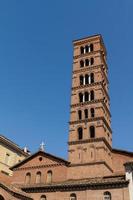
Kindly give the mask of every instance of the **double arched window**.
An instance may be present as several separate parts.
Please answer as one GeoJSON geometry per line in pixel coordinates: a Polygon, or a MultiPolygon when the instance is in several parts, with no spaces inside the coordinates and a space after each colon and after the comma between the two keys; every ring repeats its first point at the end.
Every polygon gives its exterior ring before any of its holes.
{"type": "Polygon", "coordinates": [[[92,56],[90,59],[80,60],[80,68],[86,67],[90,66],[94,64],[94,58],[92,56]]]}
{"type": "Polygon", "coordinates": [[[28,172],[25,177],[25,184],[30,184],[31,180],[31,174],[32,173],[28,172]]]}
{"type": "Polygon", "coordinates": [[[47,200],[46,195],[42,195],[40,198],[40,200],[47,200]]]}
{"type": "Polygon", "coordinates": [[[73,192],[70,196],[70,200],[77,200],[76,194],[74,193],[73,192]]]}
{"type": "Polygon", "coordinates": [[[52,181],[52,171],[50,169],[47,173],[46,183],[51,183],[52,181]]]}
{"type": "Polygon", "coordinates": [[[41,172],[40,171],[36,173],[36,182],[35,180],[36,184],[42,183],[41,182],[41,172]]]}
{"type": "Polygon", "coordinates": [[[89,110],[87,109],[83,110],[85,111],[79,110],[78,111],[78,120],[86,119],[89,118],[89,115],[91,119],[92,118],[95,117],[95,109],[94,108],[90,108],[90,115],[89,114],[89,110]],[[82,111],[83,113],[83,118],[82,115],[82,111]]]}
{"type": "Polygon", "coordinates": [[[91,89],[90,93],[86,91],[87,92],[81,93],[79,93],[79,103],[88,102],[89,101],[93,101],[94,99],[94,91],[92,90],[91,89]]]}
{"type": "Polygon", "coordinates": [[[90,73],[92,74],[85,74],[84,76],[82,75],[79,76],[80,85],[85,85],[94,83],[94,73],[90,73]]]}
{"type": "Polygon", "coordinates": [[[81,46],[80,49],[80,53],[83,54],[92,52],[94,49],[92,42],[91,44],[85,46],[81,46]]]}
{"type": "Polygon", "coordinates": [[[104,200],[111,200],[111,193],[107,191],[105,192],[104,193],[104,200]]]}
{"type": "MultiPolygon", "coordinates": [[[[82,140],[83,138],[83,129],[84,128],[80,127],[77,129],[78,139],[78,140],[82,140]]],[[[95,138],[95,127],[94,126],[90,126],[89,129],[90,138],[95,138]]]]}

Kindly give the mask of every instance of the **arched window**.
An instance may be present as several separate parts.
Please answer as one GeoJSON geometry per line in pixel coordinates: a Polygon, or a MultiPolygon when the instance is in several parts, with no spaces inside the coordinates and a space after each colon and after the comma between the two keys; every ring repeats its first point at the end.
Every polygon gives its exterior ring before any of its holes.
{"type": "Polygon", "coordinates": [[[94,63],[94,58],[91,58],[90,61],[91,65],[95,64],[94,63]]]}
{"type": "Polygon", "coordinates": [[[85,119],[89,118],[88,117],[88,109],[85,109],[84,111],[85,119]]]}
{"type": "Polygon", "coordinates": [[[41,183],[41,172],[40,171],[36,173],[36,181],[37,185],[39,183],[41,183]]]}
{"type": "Polygon", "coordinates": [[[105,192],[104,193],[104,200],[111,200],[111,193],[107,191],[105,192]]]}
{"type": "Polygon", "coordinates": [[[90,52],[92,52],[94,50],[93,45],[94,44],[90,44],[90,52]]]}
{"type": "Polygon", "coordinates": [[[74,193],[70,195],[70,200],[77,200],[76,193],[75,195],[74,193]]]}
{"type": "Polygon", "coordinates": [[[89,51],[89,46],[87,44],[85,47],[85,52],[88,53],[89,51]]]}
{"type": "Polygon", "coordinates": [[[94,116],[95,118],[95,112],[94,108],[91,108],[90,111],[92,119],[94,116]]]}
{"type": "Polygon", "coordinates": [[[52,171],[50,169],[47,173],[47,177],[46,181],[47,183],[51,183],[52,181],[52,171]]]}
{"type": "Polygon", "coordinates": [[[94,126],[90,126],[90,138],[95,138],[95,127],[94,126]]]}
{"type": "Polygon", "coordinates": [[[90,64],[90,63],[89,59],[86,59],[85,62],[85,66],[89,66],[90,64]]]}
{"type": "Polygon", "coordinates": [[[82,59],[80,62],[80,66],[81,68],[84,67],[84,61],[82,59]]]}
{"type": "Polygon", "coordinates": [[[87,73],[85,76],[85,84],[89,84],[89,75],[87,73]]]}
{"type": "Polygon", "coordinates": [[[87,92],[85,92],[85,102],[89,101],[89,93],[87,92]]]}
{"type": "Polygon", "coordinates": [[[0,200],[5,200],[3,196],[1,194],[0,196],[0,200]]]}
{"type": "Polygon", "coordinates": [[[83,85],[84,83],[84,79],[83,75],[80,75],[80,85],[83,85]]]}
{"type": "Polygon", "coordinates": [[[83,101],[83,94],[81,93],[79,93],[79,102],[82,103],[83,101]]]}
{"type": "Polygon", "coordinates": [[[80,141],[83,137],[83,131],[82,127],[79,127],[78,130],[78,138],[80,141]]]}
{"type": "Polygon", "coordinates": [[[78,112],[78,119],[81,120],[82,118],[82,111],[80,109],[78,112]]]}
{"type": "Polygon", "coordinates": [[[46,195],[42,195],[40,198],[40,200],[47,200],[46,195]]]}
{"type": "Polygon", "coordinates": [[[90,100],[93,101],[94,99],[94,92],[95,91],[91,90],[90,95],[90,100]]]}
{"type": "Polygon", "coordinates": [[[80,53],[83,54],[84,54],[84,47],[81,46],[80,49],[80,53]]]}
{"type": "Polygon", "coordinates": [[[90,76],[90,83],[94,83],[94,73],[91,73],[90,76]]]}
{"type": "Polygon", "coordinates": [[[30,184],[31,178],[31,173],[28,172],[25,177],[25,184],[30,184]]]}

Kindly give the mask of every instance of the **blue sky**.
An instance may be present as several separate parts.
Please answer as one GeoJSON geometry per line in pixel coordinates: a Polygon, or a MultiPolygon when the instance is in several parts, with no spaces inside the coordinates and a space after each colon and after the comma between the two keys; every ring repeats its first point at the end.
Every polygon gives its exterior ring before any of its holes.
{"type": "Polygon", "coordinates": [[[107,49],[108,55],[109,78],[110,84],[111,109],[112,117],[113,143],[114,147],[133,151],[133,147],[132,143],[133,139],[133,69],[132,57],[133,59],[133,27],[132,23],[133,15],[133,0],[114,0],[110,1],[104,0],[55,0],[25,0],[21,1],[15,0],[6,0],[0,2],[0,133],[11,139],[22,147],[27,146],[33,151],[37,151],[42,140],[46,143],[46,151],[67,158],[67,146],[70,97],[73,47],[72,46],[72,40],[88,36],[99,33],[102,34],[107,49]]]}

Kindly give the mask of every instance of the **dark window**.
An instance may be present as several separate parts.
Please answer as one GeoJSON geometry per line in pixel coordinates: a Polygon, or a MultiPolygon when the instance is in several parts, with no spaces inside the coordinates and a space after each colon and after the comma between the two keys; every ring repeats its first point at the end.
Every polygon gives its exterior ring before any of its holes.
{"type": "Polygon", "coordinates": [[[93,89],[90,93],[90,100],[93,101],[94,99],[94,93],[93,89]]]}
{"type": "Polygon", "coordinates": [[[5,200],[3,196],[1,194],[0,196],[0,200],[5,200]]]}
{"type": "Polygon", "coordinates": [[[42,157],[39,157],[39,161],[42,161],[42,157]]]}
{"type": "Polygon", "coordinates": [[[76,193],[75,195],[74,193],[70,195],[70,200],[77,200],[76,193]]]}
{"type": "Polygon", "coordinates": [[[91,58],[91,65],[95,64],[94,63],[94,58],[91,58]]]}
{"type": "Polygon", "coordinates": [[[81,74],[80,79],[80,85],[83,85],[84,79],[84,78],[81,74]]]}
{"type": "Polygon", "coordinates": [[[47,200],[46,195],[42,195],[40,199],[41,200],[47,200]]]}
{"type": "Polygon", "coordinates": [[[91,117],[95,117],[95,112],[94,108],[92,108],[90,109],[91,115],[91,117]]]}
{"type": "Polygon", "coordinates": [[[78,117],[80,121],[82,118],[82,111],[80,109],[78,112],[78,117]]]}
{"type": "Polygon", "coordinates": [[[80,53],[83,54],[84,54],[84,47],[81,46],[80,49],[80,53]]]}
{"type": "Polygon", "coordinates": [[[89,93],[87,92],[85,92],[85,102],[89,101],[89,93]]]}
{"type": "Polygon", "coordinates": [[[84,111],[85,119],[89,118],[88,117],[88,109],[85,109],[84,111]]]}
{"type": "Polygon", "coordinates": [[[85,62],[85,66],[89,66],[90,65],[89,61],[90,63],[89,59],[86,59],[85,62]]]}
{"type": "Polygon", "coordinates": [[[85,84],[89,84],[89,75],[87,73],[85,76],[85,84]]]}
{"type": "Polygon", "coordinates": [[[93,45],[94,44],[90,44],[90,52],[92,52],[94,50],[93,45]]]}
{"type": "Polygon", "coordinates": [[[107,191],[105,192],[104,193],[104,200],[111,200],[111,193],[107,191]]]}
{"type": "Polygon", "coordinates": [[[83,101],[83,94],[81,93],[79,93],[79,102],[82,103],[83,101]]]}
{"type": "Polygon", "coordinates": [[[94,83],[94,73],[91,73],[90,76],[90,82],[93,83],[94,83]]]}
{"type": "Polygon", "coordinates": [[[89,51],[89,46],[87,44],[85,47],[85,52],[88,53],[89,51]]]}
{"type": "Polygon", "coordinates": [[[82,127],[79,127],[78,130],[78,138],[80,141],[83,137],[83,131],[82,127]]]}
{"type": "Polygon", "coordinates": [[[84,61],[82,59],[80,62],[80,66],[81,68],[84,67],[84,61]]]}
{"type": "Polygon", "coordinates": [[[94,126],[90,126],[90,138],[95,138],[95,127],[94,126]]]}

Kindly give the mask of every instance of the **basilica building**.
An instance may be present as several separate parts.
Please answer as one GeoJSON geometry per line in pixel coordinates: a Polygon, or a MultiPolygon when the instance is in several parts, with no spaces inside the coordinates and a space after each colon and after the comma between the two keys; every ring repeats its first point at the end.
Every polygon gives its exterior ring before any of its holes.
{"type": "Polygon", "coordinates": [[[68,161],[44,151],[43,145],[36,153],[29,155],[20,162],[10,167],[13,175],[10,177],[0,173],[0,200],[15,200],[19,199],[24,200],[133,200],[133,152],[129,152],[124,150],[116,149],[112,146],[112,142],[113,136],[111,126],[110,99],[108,89],[109,82],[108,79],[108,68],[106,60],[107,54],[105,46],[101,34],[88,37],[73,41],[73,58],[72,81],[71,96],[69,129],[68,152],[68,161]]]}

